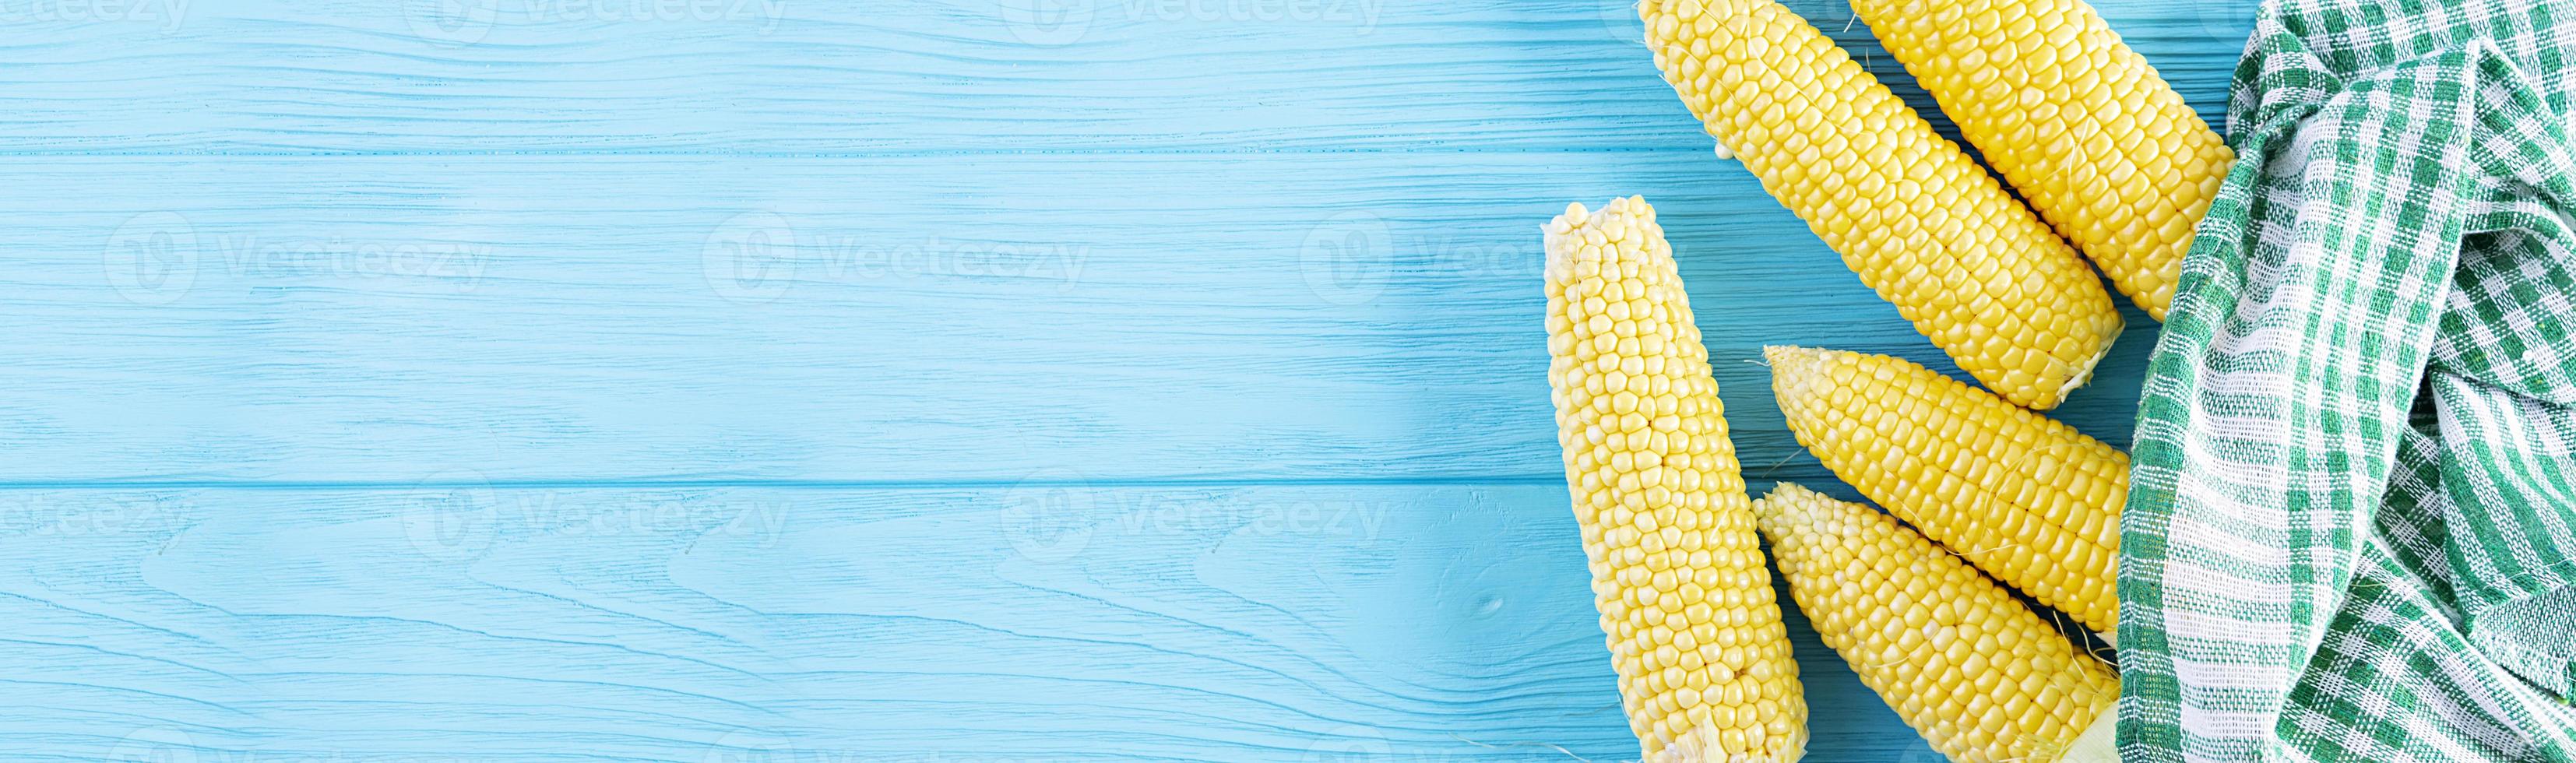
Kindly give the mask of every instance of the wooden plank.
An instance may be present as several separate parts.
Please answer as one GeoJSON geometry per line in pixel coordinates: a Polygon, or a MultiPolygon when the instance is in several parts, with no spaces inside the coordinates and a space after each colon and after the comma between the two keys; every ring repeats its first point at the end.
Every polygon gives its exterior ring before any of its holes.
{"type": "MultiPolygon", "coordinates": [[[[21,157],[0,200],[25,220],[0,324],[12,326],[13,394],[1,401],[0,481],[34,484],[264,480],[404,485],[457,468],[497,481],[1014,481],[1035,470],[1075,467],[1098,479],[1553,479],[1560,465],[1547,400],[1537,226],[1568,201],[1642,192],[1662,207],[1749,464],[1797,458],[1769,400],[1758,347],[1785,341],[1892,353],[1948,365],[1737,167],[1701,154],[1566,152],[1088,157],[1043,155],[840,158],[582,157],[21,157]]],[[[2154,323],[2133,312],[2131,335],[2062,417],[2101,437],[2124,442],[2154,323]]]]}
{"type": "MultiPolygon", "coordinates": [[[[461,484],[421,490],[8,490],[0,502],[0,616],[13,624],[0,646],[0,679],[18,708],[0,726],[0,756],[176,760],[491,758],[657,760],[1038,760],[1085,752],[1144,758],[1243,760],[1417,759],[1518,760],[1633,757],[1561,485],[1154,486],[1089,484],[1069,476],[1002,487],[897,489],[507,489],[461,484]]],[[[1891,760],[1929,753],[1791,613],[1813,718],[1812,760],[1891,760]]]]}
{"type": "MultiPolygon", "coordinates": [[[[0,723],[0,758],[39,760],[522,759],[526,760],[1535,759],[1631,757],[1565,509],[1544,386],[1535,226],[1567,201],[1641,192],[1662,206],[1713,350],[1750,482],[1797,478],[1849,497],[1790,442],[1768,400],[1758,346],[1788,341],[1894,353],[1948,367],[1705,140],[1651,71],[1624,0],[1454,4],[967,0],[851,4],[142,0],[9,6],[0,139],[14,266],[0,276],[10,389],[0,403],[1,672],[19,711],[0,723]]],[[[2114,1],[2104,13],[2214,120],[2251,0],[2114,1]]],[[[1792,615],[1822,761],[1934,759],[1792,615]]],[[[2123,445],[2153,325],[2132,312],[2133,332],[2064,418],[2123,445]]],[[[1930,116],[1927,101],[1832,0],[1793,2],[1930,116]]]]}
{"type": "MultiPolygon", "coordinates": [[[[10,71],[0,82],[14,115],[0,121],[0,153],[581,153],[807,154],[1425,150],[1706,150],[1708,144],[1653,71],[1627,0],[1547,0],[1501,4],[1398,3],[1381,0],[920,0],[890,3],[807,3],[782,0],[471,0],[278,4],[243,0],[120,0],[116,2],[39,2],[0,11],[11,31],[10,71]]],[[[2212,120],[2219,119],[2226,78],[2250,28],[2253,0],[2105,0],[2104,15],[2212,120]]],[[[1791,2],[1920,107],[1930,106],[1838,0],[1791,2]]]]}

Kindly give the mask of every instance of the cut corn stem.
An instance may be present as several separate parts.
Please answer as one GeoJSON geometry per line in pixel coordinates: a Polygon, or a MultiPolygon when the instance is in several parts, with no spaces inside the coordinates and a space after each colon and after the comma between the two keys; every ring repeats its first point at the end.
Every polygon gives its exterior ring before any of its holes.
{"type": "Polygon", "coordinates": [[[2120,515],[2129,486],[2129,456],[2065,425],[1901,358],[1775,345],[1766,349],[1776,400],[1795,438],[1838,476],[1889,511],[1990,574],[2099,632],[2117,625],[2116,570],[2120,515]]]}
{"type": "Polygon", "coordinates": [[[1551,383],[1569,489],[1591,571],[1598,610],[1631,726],[1650,761],[1794,761],[1804,753],[1806,706],[1705,351],[1669,248],[1650,206],[1631,196],[1593,212],[1576,203],[1544,227],[1551,383]]]}
{"type": "Polygon", "coordinates": [[[2117,761],[2116,751],[2107,746],[2120,684],[2108,665],[2079,649],[2049,622],[1974,569],[1884,513],[1784,483],[1753,504],[1759,522],[1798,605],[1827,644],[1918,733],[1949,760],[1982,762],[2117,761]]]}
{"type": "Polygon", "coordinates": [[[2162,321],[2193,234],[2234,159],[2224,141],[2140,55],[2122,42],[2092,7],[2079,0],[1851,0],[1853,10],[1958,125],[1964,137],[2063,235],[2074,242],[2131,301],[2162,321]]]}
{"type": "Polygon", "coordinates": [[[1815,28],[1773,0],[1643,0],[1639,6],[1657,66],[1707,132],[1735,154],[1770,194],[1809,225],[1865,283],[1979,381],[2016,404],[2044,410],[2084,383],[2122,329],[2122,319],[2094,271],[2039,218],[1815,28]]]}

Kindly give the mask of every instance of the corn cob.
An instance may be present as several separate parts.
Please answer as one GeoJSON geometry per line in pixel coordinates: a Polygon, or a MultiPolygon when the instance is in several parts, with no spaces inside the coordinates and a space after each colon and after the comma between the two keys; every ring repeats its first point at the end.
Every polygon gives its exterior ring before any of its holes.
{"type": "Polygon", "coordinates": [[[2196,225],[2206,211],[2234,158],[2231,150],[2142,56],[2124,44],[2093,8],[2081,0],[2026,0],[1991,5],[1985,0],[1851,0],[1856,13],[1957,124],[1966,139],[2065,237],[2075,242],[2130,300],[2162,321],[2196,225]]]}
{"type": "Polygon", "coordinates": [[[1643,0],[1639,6],[1656,64],[1709,134],[1734,153],[1776,199],[1801,218],[1873,289],[1980,382],[2019,405],[2048,410],[2085,382],[2124,324],[2096,275],[2069,246],[1985,172],[1818,31],[1774,0],[1643,0]]]}
{"type": "Polygon", "coordinates": [[[1982,575],[1883,513],[1784,483],[1753,504],[1761,526],[1796,601],[1824,641],[1932,747],[1953,761],[2117,761],[2110,734],[2120,685],[2114,672],[2100,660],[2079,650],[2052,625],[1982,575]]]}
{"type": "Polygon", "coordinates": [[[1833,472],[1880,505],[1997,578],[2100,632],[2116,623],[2116,563],[2120,514],[2129,487],[2129,456],[2070,427],[1900,358],[1775,345],[1766,349],[1776,399],[1793,434],[1833,472]]]}
{"type": "Polygon", "coordinates": [[[1596,602],[1631,726],[1650,760],[1794,761],[1803,754],[1806,737],[1804,700],[1703,345],[1667,242],[1643,198],[1617,198],[1596,213],[1574,203],[1544,228],[1551,384],[1573,506],[1593,576],[1596,602]]]}

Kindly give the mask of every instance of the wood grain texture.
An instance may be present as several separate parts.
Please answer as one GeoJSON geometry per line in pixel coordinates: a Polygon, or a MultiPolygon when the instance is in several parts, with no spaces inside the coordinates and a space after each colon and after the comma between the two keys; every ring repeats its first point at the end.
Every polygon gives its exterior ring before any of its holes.
{"type": "MultiPolygon", "coordinates": [[[[887,3],[576,0],[136,0],[0,5],[0,149],[12,266],[0,274],[9,391],[0,401],[0,666],[15,711],[0,719],[0,758],[36,760],[1609,760],[1633,756],[1587,591],[1547,406],[1537,226],[1568,203],[1641,192],[1660,207],[1712,352],[1749,483],[1793,478],[1851,498],[1788,438],[1757,351],[1778,341],[1891,353],[1956,371],[1703,137],[1657,77],[1619,0],[1452,4],[1348,0],[922,0],[887,3]]],[[[2113,1],[2102,12],[2213,120],[2251,15],[2251,0],[2113,1]]],[[[1791,614],[1822,761],[1934,760],[1791,614]]],[[[2124,446],[2154,325],[2131,310],[2131,331],[2061,418],[2124,446]]],[[[1945,130],[1948,125],[1837,2],[1792,1],[1945,130]]]]}
{"type": "MultiPolygon", "coordinates": [[[[0,406],[21,436],[1,445],[0,474],[17,481],[249,480],[407,485],[455,469],[498,481],[782,479],[839,483],[1018,479],[1033,469],[1071,467],[1103,479],[1553,478],[1560,466],[1547,397],[1536,225],[1569,201],[1640,192],[1662,205],[1749,461],[1793,452],[1771,406],[1759,346],[1785,341],[1894,353],[1950,367],[1791,216],[1711,157],[1616,153],[1438,152],[1283,156],[949,156],[912,158],[442,157],[20,158],[12,170],[28,182],[4,202],[31,211],[29,253],[0,319],[21,325],[19,394],[0,406]],[[167,267],[150,286],[131,266],[167,267]],[[1052,177],[1047,194],[1017,184],[1052,177]]],[[[2080,392],[2060,415],[2080,427],[2124,440],[2135,384],[2104,383],[2080,392]]],[[[2155,330],[2135,312],[2104,378],[2135,379],[2155,330]]]]}
{"type": "MultiPolygon", "coordinates": [[[[0,617],[14,624],[0,648],[0,684],[41,706],[40,715],[0,726],[0,757],[189,759],[559,755],[691,760],[1051,759],[1070,753],[1181,759],[1316,759],[1384,755],[1456,760],[1634,756],[1590,604],[1587,575],[1563,487],[1523,485],[1198,487],[1103,486],[1066,481],[981,489],[522,489],[459,487],[399,491],[243,489],[21,491],[1,509],[0,617]]],[[[1919,745],[1791,613],[1815,714],[1816,760],[1885,760],[1919,745]]]]}
{"type": "MultiPolygon", "coordinates": [[[[7,88],[20,116],[0,122],[0,150],[23,152],[627,154],[677,152],[726,154],[1472,150],[1706,150],[1708,146],[1653,72],[1631,4],[1617,0],[1450,4],[1388,0],[908,0],[903,2],[813,3],[796,0],[358,0],[289,4],[236,0],[50,0],[0,11],[13,33],[7,88]]],[[[2098,4],[2115,27],[2213,118],[2252,18],[2247,0],[2124,0],[2098,4]]],[[[1837,0],[1793,0],[1789,4],[1892,80],[1903,73],[1837,0]]],[[[1908,79],[1898,92],[1928,106],[1908,79]]]]}

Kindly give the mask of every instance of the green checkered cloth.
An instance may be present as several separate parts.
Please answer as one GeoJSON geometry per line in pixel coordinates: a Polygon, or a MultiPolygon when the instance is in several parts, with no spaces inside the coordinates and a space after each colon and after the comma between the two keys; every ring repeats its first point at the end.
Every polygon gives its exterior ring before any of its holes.
{"type": "Polygon", "coordinates": [[[2576,711],[2567,703],[2576,666],[2576,148],[2576,0],[2273,0],[2264,6],[2233,85],[2230,140],[2240,157],[2198,234],[2145,386],[2123,533],[2121,665],[2126,693],[2119,739],[2128,761],[2576,761],[2576,711]]]}

